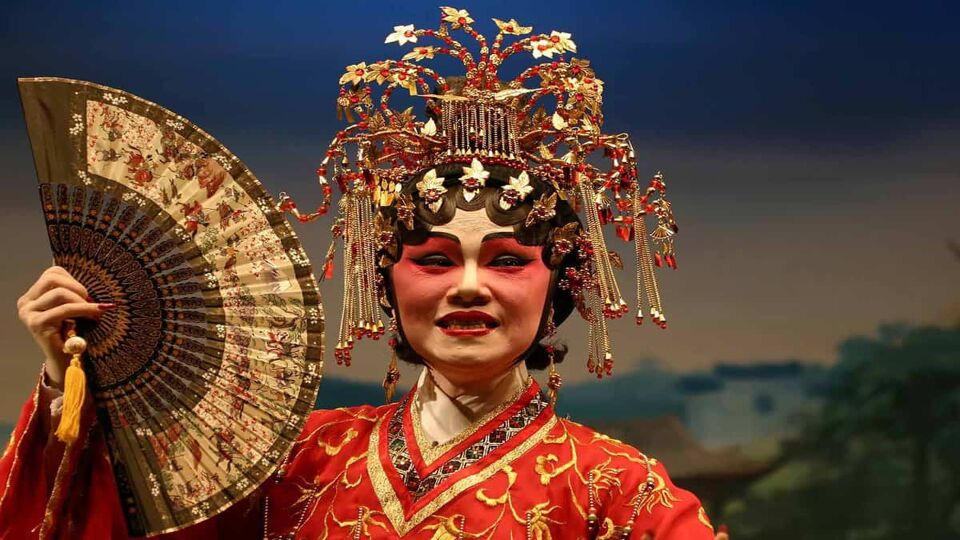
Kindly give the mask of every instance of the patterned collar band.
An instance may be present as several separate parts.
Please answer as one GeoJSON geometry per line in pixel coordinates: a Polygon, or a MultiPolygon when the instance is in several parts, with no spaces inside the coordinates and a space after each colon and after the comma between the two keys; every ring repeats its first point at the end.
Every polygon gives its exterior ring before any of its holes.
{"type": "MultiPolygon", "coordinates": [[[[579,268],[562,277],[560,285],[570,289],[590,329],[589,369],[599,377],[612,372],[613,359],[605,319],[622,317],[628,310],[614,275],[613,267],[623,267],[620,257],[607,248],[601,226],[612,225],[618,237],[633,244],[637,260],[637,325],[643,320],[643,302],[656,325],[666,327],[653,267],[663,265],[676,268],[672,239],[677,229],[660,172],[644,187],[638,181],[634,151],[627,134],[603,134],[602,95],[604,86],[587,60],[564,57],[578,49],[568,32],[537,33],[515,20],[492,19],[499,30],[492,42],[472,28],[474,20],[466,10],[441,6],[438,29],[419,29],[411,25],[397,25],[384,41],[412,48],[401,59],[349,65],[341,77],[337,111],[350,124],[334,136],[317,171],[324,201],[314,212],[301,212],[290,198],[281,192],[279,207],[307,223],[326,213],[332,201],[331,179],[343,194],[333,236],[344,239],[345,301],[336,354],[338,363],[349,363],[353,340],[385,332],[378,303],[383,289],[377,277],[378,254],[391,242],[398,223],[410,228],[412,212],[409,197],[399,195],[407,183],[414,182],[422,199],[436,213],[446,190],[436,172],[438,165],[461,163],[463,192],[469,202],[490,176],[484,166],[499,165],[522,171],[501,188],[499,207],[507,209],[528,197],[533,183],[546,183],[553,193],[534,202],[527,225],[552,217],[558,197],[578,211],[583,225],[557,234],[552,244],[561,257],[575,248],[581,253],[579,268]],[[391,106],[391,97],[398,88],[426,100],[427,118],[417,119],[410,108],[401,111],[391,106]],[[455,82],[422,64],[438,56],[452,56],[462,63],[466,75],[455,82]],[[537,63],[506,83],[497,78],[499,69],[508,57],[529,53],[537,63]],[[452,31],[464,32],[479,44],[478,57],[454,37],[452,31]],[[656,227],[648,236],[645,218],[654,216],[656,227]],[[388,220],[379,211],[386,206],[396,210],[388,220]],[[647,236],[657,245],[652,254],[647,236]]],[[[333,244],[324,263],[324,277],[332,277],[333,244]]]]}

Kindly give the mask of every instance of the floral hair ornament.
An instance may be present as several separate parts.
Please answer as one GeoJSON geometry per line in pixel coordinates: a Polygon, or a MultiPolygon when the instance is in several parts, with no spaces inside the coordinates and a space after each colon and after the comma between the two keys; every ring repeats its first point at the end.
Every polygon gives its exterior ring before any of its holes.
{"type": "Polygon", "coordinates": [[[613,271],[623,263],[607,246],[602,226],[613,226],[617,237],[632,243],[636,257],[637,325],[643,321],[644,308],[657,326],[667,327],[653,268],[659,266],[677,267],[673,243],[677,228],[661,173],[644,186],[638,180],[634,150],[626,134],[604,134],[601,108],[604,85],[586,59],[564,58],[578,49],[569,32],[538,33],[514,20],[494,19],[498,32],[492,41],[475,31],[471,15],[464,9],[441,7],[438,29],[397,25],[384,41],[413,48],[400,59],[349,65],[341,78],[336,110],[349,124],[334,136],[317,171],[324,201],[313,213],[301,213],[290,198],[281,193],[280,209],[294,214],[300,221],[311,221],[327,212],[331,202],[330,178],[343,194],[323,276],[332,277],[334,247],[339,238],[343,242],[345,301],[335,353],[338,363],[349,363],[353,342],[363,336],[378,338],[385,332],[378,301],[383,292],[377,264],[390,264],[389,257],[377,258],[383,235],[371,235],[375,218],[384,208],[392,208],[387,226],[413,228],[413,201],[400,196],[406,183],[414,182],[418,193],[432,212],[440,210],[446,189],[436,171],[439,164],[461,164],[464,199],[471,200],[490,178],[486,167],[498,165],[523,171],[502,187],[498,203],[501,209],[513,208],[530,195],[533,182],[548,183],[547,195],[536,200],[528,218],[534,222],[548,218],[562,201],[578,211],[583,225],[553,231],[551,259],[574,251],[579,265],[561,276],[560,285],[569,289],[589,327],[588,369],[599,377],[612,372],[613,360],[606,320],[623,316],[628,310],[613,271]],[[465,69],[464,87],[453,89],[445,78],[421,62],[448,55],[460,61],[465,69]],[[426,100],[427,118],[417,119],[411,109],[392,108],[390,98],[398,88],[426,100]],[[503,61],[524,52],[539,62],[505,83],[497,78],[503,61]],[[454,37],[451,31],[459,31],[478,42],[478,56],[454,37]],[[651,235],[645,221],[651,217],[657,221],[651,235]]]}
{"type": "Polygon", "coordinates": [[[463,195],[465,200],[469,202],[476,196],[476,192],[485,185],[487,179],[490,173],[484,169],[483,165],[475,156],[471,162],[470,166],[462,168],[464,174],[459,178],[463,185],[463,195]]]}
{"type": "Polygon", "coordinates": [[[442,204],[442,195],[447,191],[443,184],[443,178],[438,178],[435,169],[430,169],[416,185],[419,195],[427,204],[431,211],[438,212],[442,204]]]}
{"type": "Polygon", "coordinates": [[[523,201],[534,190],[530,183],[529,177],[526,171],[523,171],[516,177],[511,176],[507,185],[502,187],[499,202],[500,209],[508,210],[523,201]]]}

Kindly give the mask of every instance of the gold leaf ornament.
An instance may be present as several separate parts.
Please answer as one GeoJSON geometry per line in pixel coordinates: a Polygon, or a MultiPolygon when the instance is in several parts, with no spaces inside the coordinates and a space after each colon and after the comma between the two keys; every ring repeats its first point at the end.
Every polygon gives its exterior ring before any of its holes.
{"type": "Polygon", "coordinates": [[[490,173],[486,171],[483,165],[477,158],[473,158],[470,166],[462,168],[464,174],[459,178],[463,185],[463,193],[464,199],[468,202],[472,201],[475,196],[477,191],[485,185],[490,173]]]}
{"type": "Polygon", "coordinates": [[[544,194],[535,202],[533,207],[529,213],[526,220],[525,225],[530,226],[540,222],[546,221],[552,218],[556,215],[556,210],[557,194],[553,193],[549,195],[544,194]]]}
{"type": "Polygon", "coordinates": [[[429,209],[433,212],[438,212],[442,204],[442,196],[447,190],[443,185],[443,178],[438,178],[435,169],[430,169],[416,185],[420,197],[426,202],[429,209]]]}
{"type": "Polygon", "coordinates": [[[442,21],[445,22],[451,23],[452,28],[456,29],[474,22],[467,10],[445,6],[440,8],[443,14],[442,21]]]}
{"type": "Polygon", "coordinates": [[[534,27],[531,26],[523,26],[513,18],[508,21],[504,21],[494,18],[491,20],[493,20],[499,29],[501,33],[513,35],[524,35],[530,33],[534,27]]]}
{"type": "Polygon", "coordinates": [[[402,57],[402,60],[413,60],[420,61],[426,59],[433,59],[435,56],[436,48],[431,46],[417,46],[413,50],[402,57]]]}
{"type": "Polygon", "coordinates": [[[436,134],[437,129],[434,121],[431,117],[422,127],[421,132],[423,135],[432,136],[436,134]]]}
{"type": "Polygon", "coordinates": [[[503,186],[499,201],[500,208],[504,210],[508,210],[522,201],[534,190],[530,183],[529,177],[526,171],[522,171],[518,177],[511,176],[507,185],[503,186]]]}
{"type": "Polygon", "coordinates": [[[563,117],[559,112],[555,112],[552,117],[551,120],[552,125],[555,129],[560,130],[565,129],[568,125],[567,121],[563,117]]]}
{"type": "Polygon", "coordinates": [[[345,74],[339,79],[339,84],[343,85],[347,83],[356,84],[366,79],[367,73],[367,65],[362,61],[361,63],[347,66],[345,74]]]}
{"type": "Polygon", "coordinates": [[[394,32],[387,35],[384,42],[385,44],[395,42],[402,46],[408,42],[415,43],[417,42],[417,37],[415,34],[414,25],[399,25],[394,27],[394,32]]]}

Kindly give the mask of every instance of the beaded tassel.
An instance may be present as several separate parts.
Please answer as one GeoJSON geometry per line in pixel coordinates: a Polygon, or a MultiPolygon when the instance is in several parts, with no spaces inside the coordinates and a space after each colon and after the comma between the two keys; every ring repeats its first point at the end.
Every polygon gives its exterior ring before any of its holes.
{"type": "Polygon", "coordinates": [[[588,531],[594,536],[598,531],[599,523],[598,519],[597,498],[594,486],[594,470],[590,470],[588,474],[588,498],[587,523],[588,531]]]}
{"type": "Polygon", "coordinates": [[[335,349],[335,354],[338,364],[350,365],[354,339],[364,336],[380,337],[385,329],[379,313],[379,307],[376,265],[377,239],[370,233],[374,228],[374,208],[369,190],[363,189],[345,195],[342,204],[345,217],[343,228],[344,256],[343,260],[344,290],[343,310],[341,316],[338,342],[335,349]]]}
{"type": "Polygon", "coordinates": [[[633,193],[634,226],[636,229],[634,237],[635,251],[637,262],[637,314],[636,321],[638,325],[642,323],[643,317],[641,298],[641,287],[646,296],[651,318],[655,324],[662,326],[666,324],[661,307],[659,292],[653,266],[651,253],[647,239],[648,233],[645,221],[646,212],[640,199],[639,187],[633,193]]]}

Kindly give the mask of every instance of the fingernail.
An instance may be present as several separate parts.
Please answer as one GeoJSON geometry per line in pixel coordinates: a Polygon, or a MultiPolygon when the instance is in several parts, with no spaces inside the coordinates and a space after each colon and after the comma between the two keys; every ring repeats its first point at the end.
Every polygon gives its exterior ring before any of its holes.
{"type": "Polygon", "coordinates": [[[85,298],[87,302],[92,302],[93,300],[93,298],[89,295],[88,294],[85,298]]]}
{"type": "Polygon", "coordinates": [[[112,303],[99,303],[101,304],[97,304],[98,310],[99,309],[103,311],[111,310],[115,308],[116,308],[116,304],[112,303]]]}

